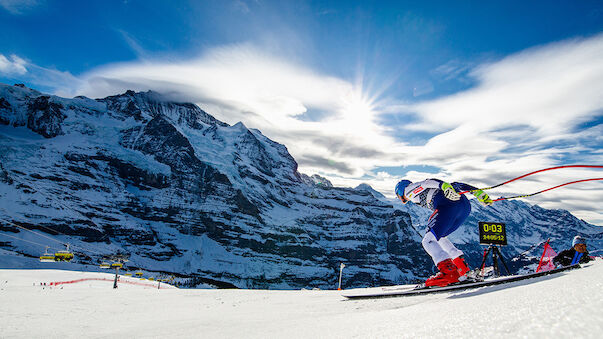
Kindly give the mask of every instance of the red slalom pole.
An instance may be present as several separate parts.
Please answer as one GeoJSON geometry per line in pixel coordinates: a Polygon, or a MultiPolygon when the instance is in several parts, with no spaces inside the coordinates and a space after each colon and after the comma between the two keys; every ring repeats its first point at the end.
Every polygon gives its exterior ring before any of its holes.
{"type": "MultiPolygon", "coordinates": [[[[490,187],[480,189],[483,190],[487,190],[491,189],[496,188],[509,183],[526,177],[535,174],[547,171],[565,168],[603,168],[603,166],[599,165],[565,165],[563,166],[559,166],[547,168],[531,172],[504,182],[490,187]]],[[[466,191],[458,193],[460,194],[465,194],[476,190],[466,191]]],[[[568,184],[575,183],[575,182],[564,184],[553,188],[561,187],[568,184]]],[[[584,181],[595,180],[601,180],[599,179],[588,179],[584,181]]],[[[533,194],[532,195],[540,193],[545,191],[541,191],[533,194]]],[[[578,182],[580,181],[575,181],[578,182]]]]}
{"type": "Polygon", "coordinates": [[[517,198],[527,197],[532,196],[561,187],[572,184],[581,182],[592,181],[603,180],[603,178],[594,178],[590,179],[586,179],[574,181],[555,186],[547,189],[536,192],[531,194],[515,196],[511,197],[502,197],[491,201],[498,201],[517,198]]]}

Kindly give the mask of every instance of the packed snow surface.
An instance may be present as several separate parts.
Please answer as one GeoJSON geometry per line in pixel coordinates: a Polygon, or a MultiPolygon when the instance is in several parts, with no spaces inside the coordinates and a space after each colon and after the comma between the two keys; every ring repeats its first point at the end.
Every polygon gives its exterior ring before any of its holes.
{"type": "Polygon", "coordinates": [[[600,338],[603,328],[603,262],[599,259],[581,269],[509,284],[453,293],[354,301],[343,298],[340,291],[308,290],[294,291],[264,290],[213,290],[159,289],[127,284],[113,290],[111,281],[94,280],[51,287],[40,286],[40,282],[69,281],[89,277],[112,278],[111,274],[54,270],[0,270],[0,338],[15,338],[147,337],[212,338],[314,338],[385,337],[398,338],[439,337],[456,338],[513,337],[600,338]]]}

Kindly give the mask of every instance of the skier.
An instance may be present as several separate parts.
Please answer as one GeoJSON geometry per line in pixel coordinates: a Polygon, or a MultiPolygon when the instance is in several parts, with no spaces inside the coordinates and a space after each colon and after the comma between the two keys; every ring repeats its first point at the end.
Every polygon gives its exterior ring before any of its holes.
{"type": "Polygon", "coordinates": [[[557,255],[553,259],[553,263],[557,265],[566,266],[573,265],[577,263],[586,263],[592,260],[589,256],[586,246],[586,242],[584,238],[580,236],[575,236],[572,242],[572,248],[562,251],[557,255]]]}
{"type": "Polygon", "coordinates": [[[409,201],[434,211],[428,220],[427,232],[423,238],[422,244],[427,253],[431,256],[439,271],[436,275],[431,277],[425,281],[425,286],[445,286],[457,282],[470,270],[463,257],[463,252],[456,248],[446,237],[452,233],[463,223],[470,213],[471,209],[467,196],[458,194],[457,191],[471,191],[482,205],[489,206],[493,202],[486,193],[470,185],[458,182],[448,183],[438,179],[428,179],[414,183],[408,180],[402,180],[395,186],[395,192],[398,198],[405,204],[409,201]]]}

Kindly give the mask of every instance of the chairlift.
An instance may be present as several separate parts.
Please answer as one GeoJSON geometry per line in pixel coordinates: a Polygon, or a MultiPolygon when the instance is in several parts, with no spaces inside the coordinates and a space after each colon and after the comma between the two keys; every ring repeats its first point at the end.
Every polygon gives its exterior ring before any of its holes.
{"type": "Polygon", "coordinates": [[[109,269],[111,266],[111,264],[107,262],[101,262],[100,267],[101,268],[105,269],[109,269]]]}
{"type": "Polygon", "coordinates": [[[147,279],[150,281],[155,281],[155,278],[151,277],[147,279]]]}
{"type": "Polygon", "coordinates": [[[135,275],[140,278],[141,277],[143,276],[143,272],[140,270],[136,272],[135,275]]]}
{"type": "Polygon", "coordinates": [[[46,246],[45,252],[39,258],[40,262],[55,262],[55,255],[50,253],[48,253],[48,250],[49,246],[46,246]]]}
{"type": "Polygon", "coordinates": [[[114,262],[112,263],[111,263],[110,267],[115,269],[116,268],[122,268],[123,266],[123,264],[119,262],[114,262]]]}
{"type": "Polygon", "coordinates": [[[70,261],[74,258],[74,254],[73,253],[69,251],[69,244],[66,245],[66,250],[55,252],[54,256],[54,260],[57,261],[65,261],[69,262],[70,261]]]}
{"type": "Polygon", "coordinates": [[[131,277],[132,277],[132,273],[125,273],[124,276],[131,277]]]}

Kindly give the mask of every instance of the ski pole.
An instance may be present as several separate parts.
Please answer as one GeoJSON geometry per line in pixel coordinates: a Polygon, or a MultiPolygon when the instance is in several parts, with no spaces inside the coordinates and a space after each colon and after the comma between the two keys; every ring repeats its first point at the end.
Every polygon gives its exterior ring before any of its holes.
{"type": "Polygon", "coordinates": [[[503,197],[496,199],[492,200],[493,202],[498,201],[512,199],[526,197],[532,196],[561,187],[572,184],[582,182],[590,181],[603,180],[603,178],[594,178],[590,179],[587,179],[574,181],[566,183],[553,187],[530,194],[514,196],[510,197],[503,197]]]}
{"type": "MultiPolygon", "coordinates": [[[[488,190],[502,186],[509,183],[526,177],[535,174],[542,172],[559,169],[566,168],[603,168],[603,166],[599,165],[565,165],[563,166],[559,166],[547,168],[531,172],[504,182],[490,187],[472,190],[461,192],[458,194],[464,194],[474,192],[480,190],[488,190]]],[[[538,192],[531,195],[537,194],[542,192],[538,192]]],[[[587,179],[590,180],[598,180],[596,179],[587,179]]],[[[557,187],[564,186],[562,185],[557,187]]]]}

